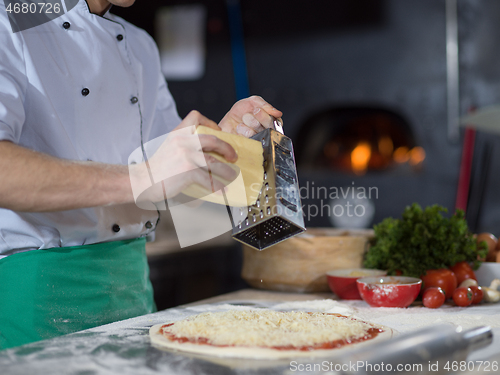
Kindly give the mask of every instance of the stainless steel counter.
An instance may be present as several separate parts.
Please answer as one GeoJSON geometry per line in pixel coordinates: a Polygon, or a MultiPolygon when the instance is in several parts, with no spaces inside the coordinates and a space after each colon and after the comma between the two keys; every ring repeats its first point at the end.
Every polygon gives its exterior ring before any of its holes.
{"type": "MultiPolygon", "coordinates": [[[[182,318],[189,315],[212,309],[234,307],[256,304],[261,307],[268,307],[278,302],[293,303],[315,300],[308,304],[313,308],[315,304],[329,304],[333,306],[346,306],[361,316],[373,316],[373,320],[392,319],[395,323],[400,315],[409,314],[413,316],[420,316],[430,310],[416,306],[409,309],[370,309],[362,300],[346,304],[333,301],[333,294],[296,294],[247,290],[237,292],[190,304],[56,338],[26,345],[8,350],[0,351],[0,375],[49,374],[100,375],[116,374],[125,375],[173,374],[177,375],[192,374],[220,375],[231,374],[245,375],[256,374],[291,374],[302,373],[295,368],[291,368],[290,361],[232,360],[216,359],[161,350],[151,345],[149,340],[148,331],[152,325],[182,318]]],[[[472,325],[482,325],[499,321],[496,327],[500,327],[500,305],[483,305],[476,308],[460,310],[469,314],[462,321],[472,325]]],[[[474,353],[470,360],[487,359],[500,361],[500,346],[497,338],[488,348],[474,353]]],[[[456,308],[451,308],[436,312],[432,311],[427,326],[442,321],[447,315],[451,321],[459,321],[456,308]]],[[[324,368],[303,372],[308,374],[325,373],[324,368]]],[[[409,327],[408,331],[422,327],[416,323],[415,327],[409,327]]],[[[399,323],[400,328],[406,325],[405,320],[399,323]]],[[[500,336],[499,328],[495,328],[496,336],[500,336]]]]}

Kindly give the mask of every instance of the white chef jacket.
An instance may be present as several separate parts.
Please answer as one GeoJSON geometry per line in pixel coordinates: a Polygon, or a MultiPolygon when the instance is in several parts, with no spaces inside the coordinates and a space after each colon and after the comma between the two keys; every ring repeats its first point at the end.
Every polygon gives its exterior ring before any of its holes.
{"type": "MultiPolygon", "coordinates": [[[[99,162],[126,165],[131,152],[144,143],[168,132],[180,122],[173,99],[167,88],[165,80],[161,73],[158,50],[152,38],[144,31],[108,12],[103,17],[90,13],[86,0],[80,0],[73,9],[52,21],[18,33],[12,33],[5,8],[4,0],[0,0],[0,140],[8,140],[22,146],[64,159],[99,162]]],[[[159,212],[142,210],[133,204],[45,213],[23,213],[0,208],[0,258],[19,251],[83,245],[106,241],[121,240],[145,236],[155,230],[159,212]]]]}

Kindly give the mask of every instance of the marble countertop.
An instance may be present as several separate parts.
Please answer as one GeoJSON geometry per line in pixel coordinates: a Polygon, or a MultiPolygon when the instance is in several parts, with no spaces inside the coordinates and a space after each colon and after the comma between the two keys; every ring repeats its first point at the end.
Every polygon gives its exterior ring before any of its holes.
{"type": "MultiPolygon", "coordinates": [[[[167,374],[182,375],[202,374],[233,375],[268,374],[325,373],[324,369],[298,371],[291,367],[291,361],[235,360],[226,360],[192,355],[158,349],[150,344],[148,330],[152,325],[173,321],[205,311],[219,311],[257,307],[291,310],[338,312],[385,325],[404,335],[438,324],[464,330],[480,326],[490,326],[494,336],[492,344],[469,354],[466,361],[497,361],[500,365],[500,304],[483,304],[473,307],[461,308],[450,305],[437,309],[428,309],[416,304],[406,309],[386,308],[372,308],[362,301],[337,301],[332,293],[306,294],[284,293],[250,289],[239,291],[201,301],[59,337],[14,348],[0,352],[0,370],[1,375],[41,374],[110,375],[167,374]]],[[[330,374],[339,373],[331,370],[330,374]]]]}

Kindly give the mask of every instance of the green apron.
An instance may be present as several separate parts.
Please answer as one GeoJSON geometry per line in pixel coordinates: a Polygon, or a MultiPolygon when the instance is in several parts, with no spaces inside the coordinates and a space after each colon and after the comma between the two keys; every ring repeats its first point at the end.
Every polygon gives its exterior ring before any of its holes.
{"type": "Polygon", "coordinates": [[[155,310],[145,250],[145,238],[112,242],[89,245],[22,252],[0,259],[0,350],[62,335],[133,317],[150,313],[155,310]]]}

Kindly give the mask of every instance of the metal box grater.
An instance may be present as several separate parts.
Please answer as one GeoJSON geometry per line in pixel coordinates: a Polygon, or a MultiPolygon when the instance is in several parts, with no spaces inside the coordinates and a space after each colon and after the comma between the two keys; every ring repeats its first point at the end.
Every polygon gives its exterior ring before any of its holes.
{"type": "Polygon", "coordinates": [[[278,120],[274,120],[274,129],[266,129],[251,138],[262,141],[264,157],[264,182],[257,201],[253,206],[233,209],[233,226],[232,237],[237,240],[258,250],[262,250],[305,231],[295,160],[291,140],[283,134],[281,124],[278,120]]]}

